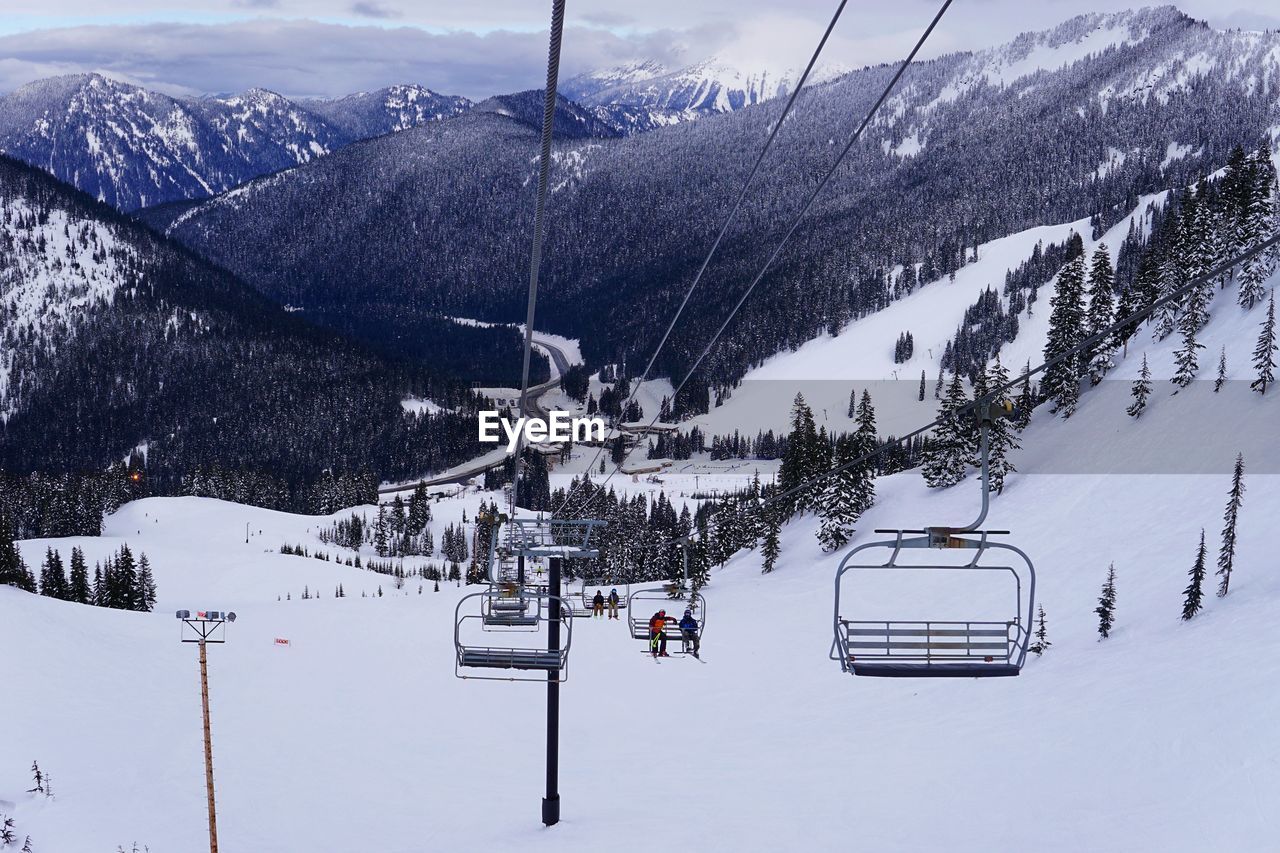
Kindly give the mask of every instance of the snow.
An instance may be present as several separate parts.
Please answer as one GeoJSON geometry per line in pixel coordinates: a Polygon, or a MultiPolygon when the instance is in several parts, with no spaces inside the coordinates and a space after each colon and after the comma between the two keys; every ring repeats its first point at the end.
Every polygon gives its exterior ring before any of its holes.
{"type": "MultiPolygon", "coordinates": [[[[0,799],[38,849],[85,853],[137,841],[157,850],[200,850],[206,826],[195,650],[178,642],[175,608],[236,610],[225,644],[208,651],[220,843],[254,851],[459,849],[550,851],[645,850],[674,833],[709,851],[843,848],[853,835],[869,850],[1261,850],[1274,833],[1267,793],[1280,787],[1280,748],[1270,733],[1280,709],[1280,634],[1269,629],[1280,596],[1266,520],[1280,508],[1280,478],[1249,477],[1232,593],[1186,625],[1177,616],[1199,526],[1217,530],[1228,481],[1222,472],[1210,476],[1016,476],[992,507],[991,526],[1012,529],[1036,562],[1053,647],[1016,679],[985,681],[853,680],[828,659],[834,556],[819,553],[809,518],[787,526],[778,571],[761,577],[758,553],[743,553],[712,575],[703,666],[682,658],[652,664],[620,625],[578,619],[562,706],[562,824],[549,831],[540,826],[542,693],[538,687],[454,679],[451,617],[461,589],[395,591],[386,577],[276,551],[286,541],[328,550],[313,535],[328,519],[293,516],[203,499],[152,499],[128,505],[110,519],[103,539],[23,542],[25,558],[36,562],[48,545],[85,545],[92,563],[125,541],[152,558],[161,602],[153,615],[91,609],[0,589],[0,645],[13,653],[5,679],[19,690],[0,709],[0,728],[26,749],[0,760],[0,799]],[[1115,562],[1119,578],[1117,627],[1112,639],[1097,643],[1093,608],[1107,565],[1115,562]],[[26,794],[31,758],[53,775],[56,797],[50,802],[26,794]],[[655,697],[685,711],[655,729],[655,697]],[[669,782],[677,774],[697,797],[694,809],[669,782]],[[760,635],[761,612],[783,629],[760,635]],[[325,597],[299,601],[304,582],[325,597]],[[341,803],[332,820],[318,809],[341,803]],[[340,581],[349,597],[331,597],[340,581]]],[[[968,521],[975,507],[974,481],[937,494],[910,473],[883,479],[862,528],[968,521]]],[[[969,616],[964,607],[923,590],[899,612],[969,616]]],[[[482,495],[435,504],[437,527],[473,513],[482,495]]],[[[1070,443],[1077,420],[1031,427],[1029,448],[1055,429],[1070,443]]],[[[890,600],[895,589],[881,578],[868,598],[890,600]]],[[[1025,471],[1037,467],[1032,449],[1017,459],[1025,471]]]]}
{"type": "Polygon", "coordinates": [[[415,414],[425,414],[432,415],[437,414],[443,411],[452,411],[429,399],[421,399],[414,397],[408,397],[400,401],[401,405],[406,413],[415,414]]]}
{"type": "Polygon", "coordinates": [[[920,139],[920,130],[915,127],[910,135],[906,136],[898,145],[892,148],[893,154],[899,157],[904,158],[915,156],[923,151],[925,146],[924,142],[920,139]]]}
{"type": "Polygon", "coordinates": [[[1167,148],[1166,155],[1161,164],[1161,169],[1167,169],[1174,162],[1185,158],[1192,153],[1192,147],[1175,142],[1170,142],[1167,148]]]}
{"type": "Polygon", "coordinates": [[[1006,87],[1041,71],[1057,71],[1101,53],[1110,48],[1140,44],[1149,34],[1146,30],[1136,27],[1132,12],[1106,16],[1095,15],[1096,25],[1082,37],[1069,40],[1056,37],[1057,31],[1025,34],[1009,44],[979,53],[961,68],[960,72],[942,88],[937,98],[923,108],[926,113],[939,105],[953,102],[976,86],[985,85],[1006,87]]]}
{"type": "MultiPolygon", "coordinates": [[[[756,429],[789,430],[792,399],[801,392],[814,411],[818,424],[845,430],[850,422],[845,416],[851,387],[869,388],[876,403],[882,434],[899,433],[932,419],[938,361],[966,311],[989,286],[1001,293],[1006,271],[1015,268],[1030,256],[1037,242],[1062,242],[1074,231],[1088,235],[1088,220],[1033,228],[979,246],[979,260],[958,270],[954,282],[946,277],[926,285],[876,313],[852,322],[836,336],[825,335],[807,342],[794,351],[776,355],[749,372],[724,405],[692,420],[710,434],[727,434],[749,423],[753,437],[756,429]],[[893,346],[899,334],[910,329],[915,342],[913,358],[902,364],[893,363],[893,346]],[[920,371],[926,373],[926,402],[917,401],[920,371]]],[[[1047,287],[1041,289],[1036,314],[1047,317],[1047,287]]],[[[1038,340],[1026,330],[1025,322],[1014,347],[1023,340],[1038,340]]],[[[1022,355],[1004,360],[1011,369],[1023,363],[1022,355]]]]}
{"type": "Polygon", "coordinates": [[[1095,177],[1099,180],[1104,179],[1113,169],[1117,169],[1123,166],[1127,159],[1127,153],[1113,147],[1109,147],[1106,159],[1102,161],[1094,173],[1095,177]]]}
{"type": "Polygon", "coordinates": [[[0,198],[0,225],[25,219],[29,222],[0,270],[0,364],[0,421],[10,416],[21,403],[10,380],[19,347],[48,337],[52,330],[64,328],[74,330],[90,311],[109,302],[136,262],[135,251],[120,241],[115,227],[74,217],[61,210],[52,210],[43,222],[38,221],[38,213],[20,198],[0,198]],[[46,249],[39,251],[35,247],[42,241],[46,249]]]}

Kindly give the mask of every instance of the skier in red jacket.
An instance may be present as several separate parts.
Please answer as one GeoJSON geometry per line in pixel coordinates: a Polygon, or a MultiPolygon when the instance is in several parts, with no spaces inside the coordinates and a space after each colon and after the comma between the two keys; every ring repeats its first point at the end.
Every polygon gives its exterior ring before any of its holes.
{"type": "Polygon", "coordinates": [[[651,617],[649,622],[650,638],[650,651],[654,658],[661,656],[669,656],[666,649],[666,637],[664,628],[667,620],[665,610],[660,610],[651,617]]]}

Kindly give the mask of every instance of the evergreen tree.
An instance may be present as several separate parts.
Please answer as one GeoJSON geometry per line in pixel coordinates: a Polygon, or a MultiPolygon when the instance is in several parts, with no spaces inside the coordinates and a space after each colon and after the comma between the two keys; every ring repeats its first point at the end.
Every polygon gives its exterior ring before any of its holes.
{"type": "MultiPolygon", "coordinates": [[[[1058,276],[1056,293],[1051,299],[1051,311],[1044,356],[1046,362],[1059,358],[1079,345],[1084,336],[1082,332],[1085,327],[1085,312],[1083,304],[1084,264],[1082,257],[1077,257],[1064,266],[1058,276]]],[[[1046,370],[1040,387],[1043,397],[1054,401],[1055,409],[1068,418],[1074,412],[1078,399],[1081,356],[1073,353],[1046,370]]]]}
{"type": "MultiPolygon", "coordinates": [[[[1011,473],[1016,472],[1016,468],[1009,459],[1010,452],[1019,449],[1021,445],[1016,433],[1016,424],[1003,418],[997,418],[990,423],[988,435],[989,459],[989,490],[998,494],[1002,492],[1006,477],[1011,473]]],[[[1009,380],[1008,374],[997,355],[985,378],[985,387],[991,389],[1003,387],[1009,380]]]]}
{"type": "Polygon", "coordinates": [[[960,375],[954,372],[946,396],[939,408],[939,424],[935,428],[932,442],[924,449],[921,469],[923,477],[930,488],[943,488],[957,484],[966,476],[968,467],[972,464],[972,435],[966,423],[962,423],[962,416],[959,410],[969,402],[960,375]]]}
{"type": "Polygon", "coordinates": [[[1099,636],[1104,639],[1109,637],[1114,624],[1114,618],[1116,599],[1115,573],[1114,564],[1111,564],[1095,612],[1099,618],[1099,636]]]}
{"type": "MultiPolygon", "coordinates": [[[[1087,335],[1092,336],[1109,327],[1114,320],[1114,272],[1109,253],[1105,245],[1100,244],[1093,255],[1088,282],[1090,299],[1087,317],[1087,335]]],[[[1114,365],[1114,341],[1109,335],[1093,347],[1082,357],[1088,367],[1092,383],[1096,385],[1114,365]]]]}
{"type": "MultiPolygon", "coordinates": [[[[819,487],[818,512],[820,519],[817,536],[823,550],[830,553],[846,544],[861,513],[858,507],[858,482],[862,474],[858,465],[827,478],[819,487]]],[[[835,461],[836,466],[844,465],[857,458],[857,441],[853,435],[844,435],[837,441],[835,461]]]]}
{"type": "Polygon", "coordinates": [[[762,573],[771,573],[774,569],[780,553],[780,515],[774,508],[765,508],[765,530],[761,549],[762,561],[762,573]]]}
{"type": "Polygon", "coordinates": [[[1189,573],[1189,584],[1184,590],[1184,602],[1181,619],[1186,622],[1191,619],[1201,610],[1203,593],[1202,588],[1206,572],[1206,553],[1205,534],[1202,527],[1196,558],[1189,573]]]}
{"type": "Polygon", "coordinates": [[[1037,402],[1036,395],[1031,383],[1030,376],[1031,365],[1029,359],[1023,371],[1023,382],[1019,395],[1014,415],[1014,426],[1020,432],[1029,425],[1037,402]]]}
{"type": "Polygon", "coordinates": [[[44,776],[38,765],[38,762],[34,761],[31,768],[33,776],[34,784],[33,789],[29,789],[26,793],[45,793],[44,776]]]}
{"type": "MultiPolygon", "coordinates": [[[[786,492],[825,469],[821,461],[821,454],[826,448],[820,446],[812,412],[801,394],[797,393],[793,403],[792,424],[779,472],[779,486],[781,491],[786,492]]],[[[788,507],[783,508],[787,515],[797,510],[804,511],[815,507],[817,499],[816,489],[808,489],[788,501],[788,507]]]]}
{"type": "MultiPolygon", "coordinates": [[[[857,429],[854,435],[854,459],[867,456],[876,450],[879,444],[874,406],[869,391],[864,389],[859,404],[856,417],[857,429]]],[[[855,507],[860,514],[871,508],[875,499],[875,475],[876,471],[874,459],[869,459],[857,467],[858,475],[855,485],[855,507]]]]}
{"type": "Polygon", "coordinates": [[[852,419],[856,416],[857,400],[857,393],[856,389],[851,389],[847,409],[847,418],[852,419]]]}
{"type": "Polygon", "coordinates": [[[1046,615],[1042,605],[1038,606],[1037,622],[1037,626],[1034,634],[1035,640],[1028,648],[1028,650],[1040,657],[1053,643],[1047,639],[1046,615]]]}
{"type": "Polygon", "coordinates": [[[1252,389],[1264,395],[1268,385],[1274,382],[1274,374],[1276,366],[1275,357],[1277,350],[1274,291],[1272,291],[1268,303],[1267,311],[1259,338],[1254,352],[1253,363],[1258,376],[1251,384],[1252,389]]]}
{"type": "Polygon", "coordinates": [[[36,592],[35,580],[28,569],[16,545],[9,517],[0,511],[0,585],[8,584],[29,592],[36,592]]]}
{"type": "Polygon", "coordinates": [[[126,543],[117,555],[115,561],[114,583],[115,591],[115,602],[111,606],[121,609],[130,610],[139,610],[141,597],[138,585],[137,569],[134,556],[126,543]]]}
{"type": "Polygon", "coordinates": [[[1205,346],[1197,341],[1197,326],[1194,313],[1189,309],[1183,315],[1179,323],[1182,334],[1182,344],[1175,352],[1175,362],[1177,366],[1172,382],[1180,389],[1188,387],[1198,373],[1198,351],[1205,346]]]}
{"type": "Polygon", "coordinates": [[[1217,370],[1217,373],[1214,384],[1214,393],[1218,393],[1226,382],[1227,368],[1225,346],[1221,346],[1220,357],[1217,370]]]}
{"type": "Polygon", "coordinates": [[[384,558],[389,555],[388,544],[389,526],[385,507],[379,506],[377,518],[375,522],[374,535],[374,544],[377,555],[384,558]]]}
{"type": "Polygon", "coordinates": [[[70,575],[68,593],[69,600],[83,604],[89,604],[91,600],[91,590],[89,584],[86,561],[82,550],[78,547],[73,547],[70,559],[70,575]]]}
{"type": "MultiPolygon", "coordinates": [[[[1243,251],[1270,236],[1274,220],[1272,193],[1275,175],[1269,151],[1264,145],[1250,158],[1241,178],[1238,238],[1238,248],[1243,251]]],[[[1247,311],[1264,297],[1263,284],[1274,271],[1274,256],[1269,251],[1245,261],[1240,274],[1239,302],[1247,311]]]]}
{"type": "Polygon", "coordinates": [[[67,582],[60,555],[51,548],[47,548],[45,559],[41,566],[39,582],[39,591],[41,595],[58,599],[62,599],[66,597],[67,582]]]}
{"type": "Polygon", "coordinates": [[[1134,380],[1131,390],[1133,401],[1126,411],[1131,417],[1138,418],[1144,412],[1151,392],[1151,375],[1145,352],[1139,378],[1134,380]]]}
{"type": "Polygon", "coordinates": [[[922,369],[918,394],[918,401],[924,401],[926,394],[926,375],[924,370],[922,369]]]}
{"type": "Polygon", "coordinates": [[[144,552],[140,556],[138,565],[136,609],[145,612],[151,612],[154,608],[156,601],[156,587],[148,558],[144,552]]]}
{"type": "Polygon", "coordinates": [[[1238,453],[1234,466],[1232,484],[1226,509],[1224,515],[1224,527],[1222,533],[1222,541],[1217,562],[1218,568],[1216,573],[1220,578],[1217,594],[1220,598],[1227,595],[1233,568],[1237,539],[1237,525],[1239,512],[1245,487],[1243,482],[1244,468],[1242,453],[1238,453]]]}

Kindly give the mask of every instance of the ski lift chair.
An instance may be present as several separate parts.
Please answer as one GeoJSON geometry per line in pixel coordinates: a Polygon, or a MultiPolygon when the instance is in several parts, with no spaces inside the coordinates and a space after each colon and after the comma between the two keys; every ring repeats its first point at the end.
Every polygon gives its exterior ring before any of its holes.
{"type": "Polygon", "coordinates": [[[494,585],[486,592],[481,594],[481,613],[482,625],[485,630],[521,630],[532,631],[537,630],[541,607],[541,598],[530,594],[513,582],[502,582],[494,585]]]}
{"type": "Polygon", "coordinates": [[[911,530],[876,530],[893,538],[865,543],[851,550],[840,562],[835,579],[832,658],[839,661],[843,671],[860,676],[897,677],[1007,677],[1019,675],[1027,654],[1035,599],[1035,569],[1028,555],[1015,546],[990,540],[993,535],[1007,535],[1009,531],[979,530],[989,509],[989,424],[994,418],[1012,415],[1012,407],[1006,402],[993,403],[985,399],[974,405],[980,425],[982,507],[976,522],[961,528],[939,527],[911,530]],[[871,572],[886,572],[903,577],[916,573],[970,573],[969,577],[987,576],[1007,579],[1008,593],[1001,618],[963,619],[961,612],[944,620],[870,619],[852,618],[848,610],[851,596],[843,593],[846,582],[871,572]],[[971,550],[973,556],[966,561],[931,560],[921,564],[900,562],[905,549],[971,550]],[[885,562],[868,561],[863,554],[890,549],[885,562]]]}
{"type": "MultiPolygon", "coordinates": [[[[698,637],[702,637],[705,625],[706,602],[702,593],[692,593],[680,584],[670,584],[639,589],[629,594],[627,600],[627,622],[632,639],[650,641],[649,621],[655,611],[669,609],[682,613],[684,608],[691,609],[698,626],[698,637]]],[[[678,624],[681,617],[668,615],[662,632],[668,642],[683,640],[682,632],[678,624]]]]}
{"type": "MultiPolygon", "coordinates": [[[[574,605],[573,616],[578,617],[591,617],[593,613],[594,597],[597,590],[608,599],[608,590],[615,588],[619,584],[607,578],[583,578],[580,594],[576,598],[580,601],[581,607],[574,605]]],[[[630,593],[630,584],[625,584],[626,590],[620,597],[620,603],[625,601],[630,593]]]]}
{"type": "MultiPolygon", "coordinates": [[[[531,681],[566,681],[568,656],[571,643],[572,622],[564,622],[566,632],[560,649],[553,651],[546,648],[545,633],[550,622],[550,603],[555,599],[563,609],[569,605],[565,600],[524,590],[522,594],[531,606],[521,617],[532,621],[519,636],[525,639],[518,643],[510,641],[501,644],[477,634],[473,626],[490,631],[484,622],[493,602],[502,600],[500,594],[487,590],[463,596],[455,610],[455,674],[461,678],[513,681],[531,681]],[[514,674],[498,675],[498,671],[506,671],[514,674]]],[[[518,635],[508,632],[500,634],[488,634],[489,638],[518,635]]]]}

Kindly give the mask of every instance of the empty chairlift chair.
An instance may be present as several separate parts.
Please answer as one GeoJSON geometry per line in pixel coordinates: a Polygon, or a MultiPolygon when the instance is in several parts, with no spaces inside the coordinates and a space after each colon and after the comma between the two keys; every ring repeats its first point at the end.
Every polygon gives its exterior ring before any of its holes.
{"type": "MultiPolygon", "coordinates": [[[[897,530],[876,532],[894,534],[894,538],[865,544],[854,549],[842,561],[836,577],[835,641],[834,651],[844,671],[857,675],[891,677],[978,677],[1017,676],[1025,660],[1034,598],[1035,577],[1032,563],[1019,548],[989,540],[996,531],[980,531],[977,540],[943,534],[952,544],[933,544],[935,533],[897,530]],[[1005,619],[963,619],[963,612],[937,619],[906,619],[894,617],[883,619],[849,618],[845,610],[858,602],[856,589],[844,591],[845,581],[877,572],[900,573],[987,573],[1008,579],[1009,595],[1005,619]],[[971,549],[973,558],[963,563],[900,564],[903,549],[926,548],[971,549]],[[874,549],[893,549],[887,563],[859,561],[859,557],[874,549]],[[992,564],[982,559],[993,551],[1007,558],[992,564]]],[[[910,603],[903,603],[904,612],[913,613],[910,603]]]]}
{"type": "MultiPolygon", "coordinates": [[[[523,593],[528,609],[521,614],[523,632],[483,633],[491,628],[484,623],[495,603],[504,602],[499,594],[491,590],[465,595],[459,602],[455,611],[455,631],[456,673],[459,677],[517,681],[546,681],[548,672],[558,681],[565,681],[572,634],[571,621],[562,621],[564,632],[560,650],[551,651],[546,648],[545,632],[551,619],[551,597],[544,594],[523,593]],[[519,674],[496,674],[503,669],[519,674]]],[[[556,598],[562,608],[568,608],[568,602],[556,598]]]]}
{"type": "Polygon", "coordinates": [[[1012,409],[1005,403],[977,406],[981,433],[981,513],[975,522],[962,528],[939,527],[911,530],[876,530],[893,537],[856,546],[842,559],[836,572],[832,658],[838,660],[843,671],[856,675],[888,677],[997,677],[1018,675],[1026,659],[1035,598],[1035,569],[1030,559],[1020,548],[990,539],[1009,531],[979,530],[989,507],[987,435],[991,418],[1008,416],[1012,409]],[[956,610],[921,620],[918,602],[905,601],[887,618],[866,618],[857,608],[868,588],[856,589],[856,579],[867,584],[869,575],[880,575],[882,589],[911,578],[964,578],[964,586],[975,591],[978,580],[991,580],[991,611],[966,619],[966,600],[956,601],[956,610]],[[915,548],[962,552],[963,559],[934,559],[920,564],[903,560],[905,554],[915,553],[915,548]],[[890,551],[884,562],[870,561],[871,553],[890,551]]]}
{"type": "Polygon", "coordinates": [[[519,681],[565,681],[572,634],[571,601],[549,592],[545,587],[520,576],[508,577],[511,556],[517,564],[539,558],[595,559],[599,552],[589,544],[592,531],[605,523],[597,520],[502,519],[507,525],[505,546],[499,549],[497,527],[491,536],[489,573],[490,589],[461,597],[455,611],[455,674],[462,678],[519,681]]]}
{"type": "Polygon", "coordinates": [[[540,612],[543,602],[542,598],[525,590],[510,582],[505,582],[493,586],[488,592],[482,594],[481,607],[481,621],[485,630],[536,630],[541,616],[540,612]]]}

